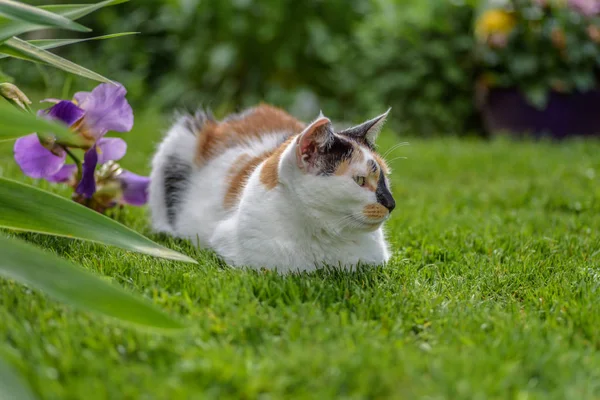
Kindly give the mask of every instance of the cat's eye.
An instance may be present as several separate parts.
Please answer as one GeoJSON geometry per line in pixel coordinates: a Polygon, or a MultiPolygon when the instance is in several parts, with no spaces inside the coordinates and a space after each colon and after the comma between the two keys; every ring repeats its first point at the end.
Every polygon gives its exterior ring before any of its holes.
{"type": "Polygon", "coordinates": [[[355,175],[354,180],[360,187],[364,186],[366,182],[366,178],[363,176],[356,176],[355,175]]]}

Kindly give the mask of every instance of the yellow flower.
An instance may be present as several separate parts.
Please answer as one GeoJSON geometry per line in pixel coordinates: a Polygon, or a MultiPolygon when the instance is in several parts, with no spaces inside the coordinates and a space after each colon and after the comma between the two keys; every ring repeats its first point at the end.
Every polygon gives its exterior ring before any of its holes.
{"type": "Polygon", "coordinates": [[[483,13],[477,21],[476,23],[475,30],[476,35],[479,39],[484,40],[491,34],[509,34],[514,29],[516,22],[514,15],[507,11],[499,9],[492,9],[483,13]]]}

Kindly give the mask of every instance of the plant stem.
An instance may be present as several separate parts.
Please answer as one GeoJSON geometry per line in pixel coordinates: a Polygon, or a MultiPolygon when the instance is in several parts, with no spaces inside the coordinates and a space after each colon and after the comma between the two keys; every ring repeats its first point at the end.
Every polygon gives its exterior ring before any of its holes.
{"type": "Polygon", "coordinates": [[[82,164],[81,162],[73,152],[66,147],[62,146],[65,151],[69,156],[75,163],[77,167],[78,172],[77,173],[77,181],[81,180],[82,174],[82,164]]]}

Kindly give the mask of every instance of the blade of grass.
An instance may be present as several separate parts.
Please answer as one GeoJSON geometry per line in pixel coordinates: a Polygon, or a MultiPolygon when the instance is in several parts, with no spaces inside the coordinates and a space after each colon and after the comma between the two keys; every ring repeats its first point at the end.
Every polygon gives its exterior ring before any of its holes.
{"type": "Polygon", "coordinates": [[[0,227],[21,231],[27,231],[90,241],[167,259],[196,263],[196,261],[187,256],[161,246],[131,229],[109,218],[79,204],[48,192],[11,180],[0,178],[0,227]]]}
{"type": "Polygon", "coordinates": [[[0,359],[0,399],[6,399],[33,400],[37,399],[18,373],[1,358],[0,359]]]}
{"type": "Polygon", "coordinates": [[[72,20],[76,20],[91,13],[103,8],[128,2],[129,0],[105,0],[100,2],[92,4],[71,4],[49,5],[39,7],[49,11],[50,11],[56,14],[64,16],[72,20]]]}
{"type": "MultiPolygon", "coordinates": [[[[45,6],[39,7],[43,9],[65,17],[72,20],[75,20],[105,7],[116,5],[126,2],[130,0],[108,0],[93,4],[63,5],[57,5],[45,6]]],[[[24,33],[46,28],[45,26],[36,24],[22,22],[20,21],[13,21],[7,18],[0,16],[0,43],[14,36],[20,35],[24,33]]]]}
{"type": "Polygon", "coordinates": [[[1,53],[17,58],[33,62],[47,64],[64,71],[98,81],[111,83],[111,81],[103,76],[47,51],[32,45],[27,42],[17,38],[11,38],[6,40],[0,49],[1,53]]]}
{"type": "Polygon", "coordinates": [[[0,260],[0,275],[39,290],[52,298],[83,310],[97,313],[126,323],[159,329],[180,329],[184,326],[157,309],[147,301],[103,280],[89,272],[65,260],[22,241],[0,235],[0,252],[3,256],[0,260]]]}
{"type": "Polygon", "coordinates": [[[0,13],[10,18],[25,22],[51,27],[55,27],[82,32],[88,32],[92,30],[77,23],[68,18],[51,12],[47,10],[11,0],[0,0],[0,13]]]}
{"type": "MultiPolygon", "coordinates": [[[[125,32],[123,33],[119,33],[87,38],[77,39],[47,39],[31,40],[26,42],[32,45],[45,50],[61,47],[82,42],[90,41],[103,40],[117,38],[131,35],[138,34],[138,32],[125,32]]],[[[11,52],[9,47],[2,44],[0,44],[0,53],[2,50],[11,52]]],[[[9,57],[7,54],[0,55],[0,59],[3,59],[9,57]]]]}

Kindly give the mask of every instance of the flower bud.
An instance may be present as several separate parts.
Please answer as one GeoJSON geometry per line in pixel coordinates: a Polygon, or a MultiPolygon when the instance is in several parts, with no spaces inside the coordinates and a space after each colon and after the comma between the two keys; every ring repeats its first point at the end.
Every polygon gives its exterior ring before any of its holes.
{"type": "Polygon", "coordinates": [[[0,86],[0,95],[12,104],[26,111],[31,111],[30,107],[29,107],[32,103],[28,98],[18,87],[13,84],[9,83],[2,83],[0,86]]]}

